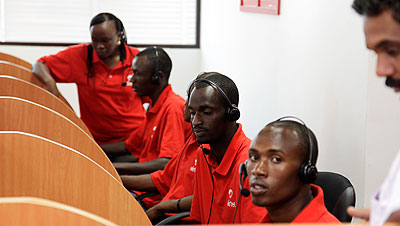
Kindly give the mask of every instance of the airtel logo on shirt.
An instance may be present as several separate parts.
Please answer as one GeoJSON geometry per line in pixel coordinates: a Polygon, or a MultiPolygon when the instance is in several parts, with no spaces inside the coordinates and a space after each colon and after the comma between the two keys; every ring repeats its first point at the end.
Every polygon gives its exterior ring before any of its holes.
{"type": "Polygon", "coordinates": [[[190,167],[190,171],[194,173],[196,172],[197,159],[195,159],[194,164],[194,165],[190,167]]]}
{"type": "Polygon", "coordinates": [[[231,199],[233,195],[233,190],[231,189],[230,188],[228,192],[229,200],[228,198],[227,205],[229,207],[235,208],[236,207],[236,203],[230,200],[229,199],[231,199]]]}

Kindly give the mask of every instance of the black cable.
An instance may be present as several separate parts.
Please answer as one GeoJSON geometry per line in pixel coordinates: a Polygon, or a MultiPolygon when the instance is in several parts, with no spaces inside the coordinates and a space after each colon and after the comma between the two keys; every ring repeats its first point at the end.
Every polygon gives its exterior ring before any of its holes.
{"type": "MultiPolygon", "coordinates": [[[[239,208],[240,201],[242,194],[242,188],[239,192],[239,194],[236,207],[235,210],[232,223],[233,225],[235,222],[235,220],[238,208],[239,208]]],[[[242,180],[241,175],[239,175],[239,183],[242,185],[244,183],[245,179],[245,176],[242,180]]]]}
{"type": "Polygon", "coordinates": [[[211,168],[206,157],[204,153],[203,154],[203,155],[206,161],[210,174],[212,181],[212,196],[210,210],[209,216],[207,222],[207,226],[209,223],[212,211],[213,202],[214,196],[214,181],[212,173],[211,168]]]}

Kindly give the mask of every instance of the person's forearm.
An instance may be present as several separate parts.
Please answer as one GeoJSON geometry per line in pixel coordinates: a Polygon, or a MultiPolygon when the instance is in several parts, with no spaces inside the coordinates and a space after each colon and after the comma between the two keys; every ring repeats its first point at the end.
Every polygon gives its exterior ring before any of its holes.
{"type": "Polygon", "coordinates": [[[120,155],[127,154],[129,153],[125,146],[124,140],[119,142],[112,143],[106,144],[101,144],[100,146],[110,159],[111,156],[112,157],[120,155]]]}
{"type": "Polygon", "coordinates": [[[130,190],[145,191],[149,192],[153,191],[157,191],[157,189],[152,180],[150,174],[143,174],[145,175],[125,176],[121,176],[121,179],[125,187],[126,188],[130,190]]]}
{"type": "Polygon", "coordinates": [[[119,174],[127,174],[134,175],[147,174],[155,171],[164,169],[165,165],[169,162],[170,158],[158,158],[148,162],[138,163],[113,163],[115,167],[119,174]]]}
{"type": "Polygon", "coordinates": [[[49,68],[44,64],[40,62],[35,62],[32,67],[32,73],[41,81],[45,84],[47,90],[59,98],[60,94],[57,88],[56,83],[52,76],[51,76],[49,68]]]}
{"type": "Polygon", "coordinates": [[[159,203],[158,210],[164,213],[176,213],[190,211],[191,207],[192,199],[193,199],[193,195],[174,200],[170,200],[159,203]],[[179,200],[179,204],[178,202],[179,200]]]}
{"type": "Polygon", "coordinates": [[[193,195],[179,199],[164,201],[147,210],[146,213],[150,219],[152,221],[153,221],[164,215],[166,213],[176,213],[190,211],[193,195]]]}

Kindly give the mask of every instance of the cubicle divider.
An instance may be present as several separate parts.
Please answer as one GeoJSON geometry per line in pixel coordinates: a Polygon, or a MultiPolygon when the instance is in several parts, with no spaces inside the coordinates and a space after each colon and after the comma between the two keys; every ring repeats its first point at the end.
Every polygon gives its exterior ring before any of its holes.
{"type": "Polygon", "coordinates": [[[0,225],[9,225],[14,226],[19,225],[23,226],[28,225],[32,226],[53,225],[63,225],[86,226],[117,226],[117,224],[98,216],[71,206],[49,200],[31,197],[10,197],[6,198],[0,198],[0,225]]]}
{"type": "MultiPolygon", "coordinates": [[[[5,61],[0,61],[0,74],[3,75],[8,75],[19,78],[26,81],[34,84],[42,88],[46,88],[45,87],[44,83],[39,80],[32,72],[30,69],[27,69],[22,66],[18,65],[17,64],[5,61]]],[[[69,107],[72,109],[72,108],[66,99],[60,94],[59,98],[69,107]]]]}
{"type": "Polygon", "coordinates": [[[112,175],[117,181],[122,182],[116,170],[106,155],[93,139],[86,134],[82,129],[66,117],[55,111],[33,102],[16,97],[0,96],[0,125],[0,131],[21,131],[37,135],[54,141],[72,148],[80,152],[100,165],[112,175]]]}
{"type": "Polygon", "coordinates": [[[44,89],[43,89],[38,86],[18,78],[7,75],[0,75],[0,96],[10,96],[25,99],[49,108],[63,115],[69,119],[77,125],[83,130],[92,138],[92,135],[87,127],[81,119],[67,106],[58,98],[53,95],[44,89]]]}
{"type": "Polygon", "coordinates": [[[32,69],[32,65],[28,62],[22,59],[9,54],[4,53],[0,52],[0,61],[5,61],[19,65],[27,69],[27,70],[31,70],[32,69]]]}
{"type": "Polygon", "coordinates": [[[92,213],[116,223],[120,225],[152,225],[144,211],[130,193],[108,172],[98,164],[91,159],[79,152],[73,149],[42,137],[21,132],[5,131],[0,131],[0,172],[2,172],[2,178],[0,181],[0,197],[31,196],[50,200],[66,204],[92,213]]]}

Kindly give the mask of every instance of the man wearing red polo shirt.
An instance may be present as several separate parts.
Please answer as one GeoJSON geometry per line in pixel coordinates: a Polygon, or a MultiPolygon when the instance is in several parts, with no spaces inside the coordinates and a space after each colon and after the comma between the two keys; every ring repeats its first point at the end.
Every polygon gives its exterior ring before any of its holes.
{"type": "MultiPolygon", "coordinates": [[[[192,131],[189,138],[186,142],[181,153],[172,158],[163,170],[159,170],[150,174],[125,176],[121,176],[122,181],[127,189],[138,191],[145,191],[147,192],[158,191],[161,195],[163,197],[160,203],[149,209],[146,212],[151,221],[156,223],[170,214],[167,213],[177,213],[191,210],[190,208],[193,192],[193,183],[197,165],[196,152],[199,146],[194,137],[192,131]]],[[[190,122],[190,114],[187,108],[187,100],[185,103],[185,121],[190,122]]],[[[150,206],[158,202],[153,199],[144,199],[146,205],[150,206]]],[[[205,78],[211,73],[201,73],[196,79],[201,78],[205,78]]],[[[187,91],[187,96],[189,96],[193,88],[192,82],[187,91]]],[[[190,222],[189,218],[184,222],[190,222]]]]}
{"type": "Polygon", "coordinates": [[[242,130],[242,126],[235,121],[241,116],[238,107],[239,96],[237,88],[235,84],[230,78],[218,73],[212,73],[207,78],[197,79],[193,84],[193,90],[190,95],[189,99],[188,108],[191,114],[191,121],[194,134],[199,144],[208,144],[210,149],[201,146],[201,150],[197,152],[197,163],[194,187],[194,192],[191,209],[191,217],[202,224],[235,223],[251,223],[258,222],[265,213],[265,209],[254,205],[249,197],[241,197],[239,204],[240,187],[239,189],[239,167],[248,157],[247,151],[251,142],[246,136],[242,130]]]}
{"type": "Polygon", "coordinates": [[[311,130],[307,128],[302,121],[294,121],[292,117],[285,117],[267,125],[264,129],[262,129],[253,142],[249,150],[249,159],[247,165],[247,171],[249,176],[250,190],[254,204],[265,207],[268,212],[259,223],[340,223],[326,208],[324,202],[323,192],[320,187],[310,184],[317,178],[317,170],[315,166],[318,153],[317,141],[315,136],[311,130]]]}
{"type": "Polygon", "coordinates": [[[171,59],[168,55],[162,48],[152,47],[144,50],[137,54],[133,61],[133,75],[131,79],[133,89],[140,97],[148,97],[150,100],[150,105],[146,115],[146,119],[139,129],[129,137],[126,141],[114,143],[102,146],[103,150],[110,156],[124,154],[127,150],[137,157],[139,162],[126,162],[114,163],[115,167],[120,174],[124,174],[137,175],[150,173],[164,168],[168,161],[178,153],[184,145],[187,135],[191,133],[190,124],[184,120],[184,99],[172,91],[172,87],[168,83],[172,65],[171,59]]]}

